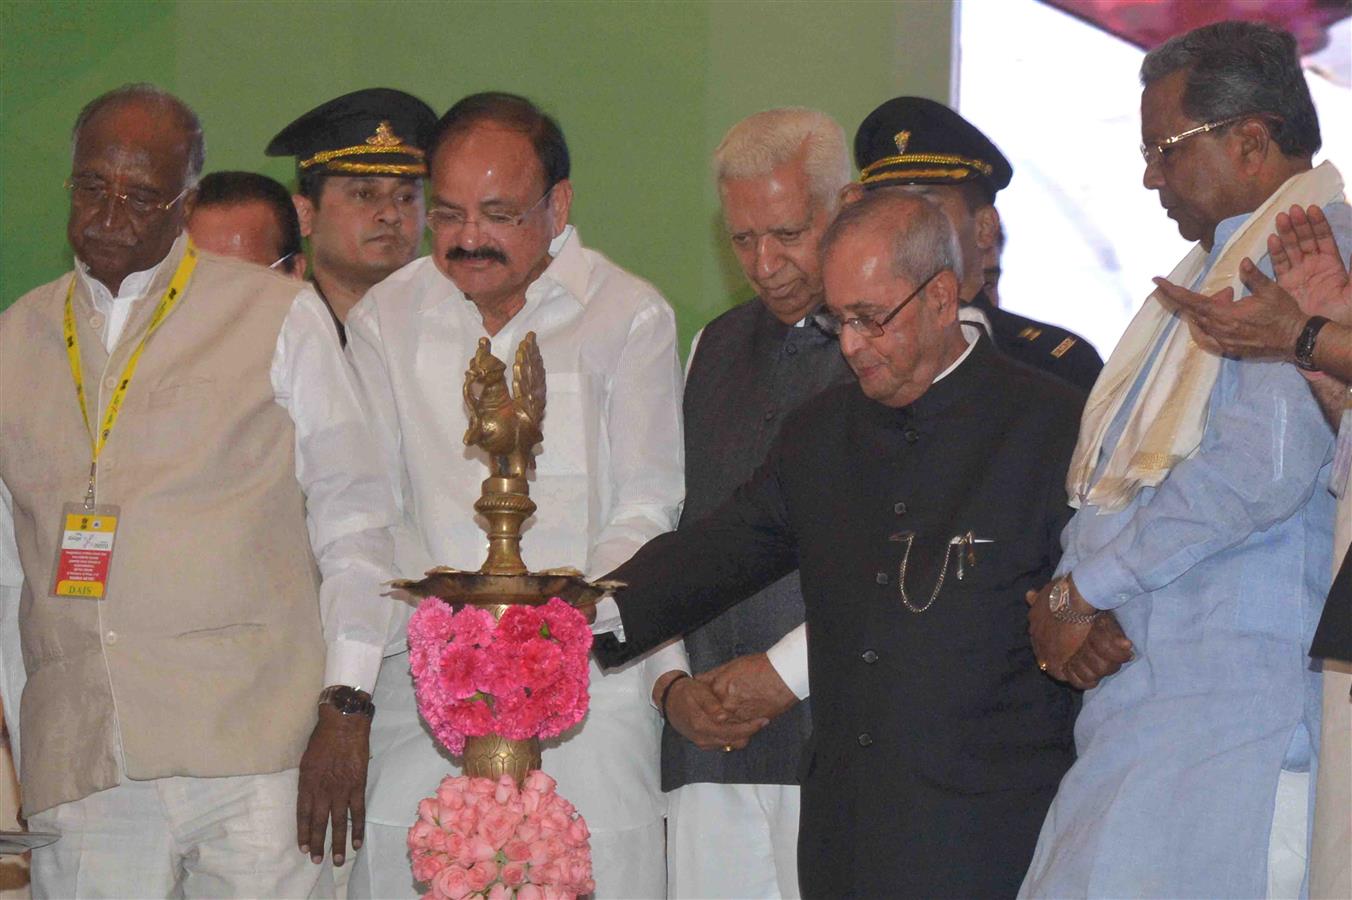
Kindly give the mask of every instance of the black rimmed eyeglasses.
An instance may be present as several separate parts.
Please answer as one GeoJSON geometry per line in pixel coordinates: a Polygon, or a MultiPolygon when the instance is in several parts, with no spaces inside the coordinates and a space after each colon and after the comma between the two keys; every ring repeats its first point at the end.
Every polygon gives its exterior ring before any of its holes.
{"type": "Polygon", "coordinates": [[[839,336],[847,327],[865,336],[875,338],[884,335],[884,326],[899,314],[901,310],[923,291],[929,283],[946,269],[939,269],[923,280],[911,293],[889,312],[879,319],[866,315],[854,316],[843,319],[824,309],[814,314],[814,320],[817,326],[830,335],[839,336]]]}

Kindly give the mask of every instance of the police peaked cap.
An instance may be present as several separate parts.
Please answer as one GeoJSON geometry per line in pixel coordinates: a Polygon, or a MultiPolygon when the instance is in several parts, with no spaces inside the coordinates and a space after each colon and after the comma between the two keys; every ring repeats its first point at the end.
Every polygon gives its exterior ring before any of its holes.
{"type": "Polygon", "coordinates": [[[995,145],[978,129],[947,106],[925,98],[905,96],[888,100],[868,115],[856,131],[853,154],[865,188],[904,184],[957,184],[974,181],[983,185],[991,196],[1008,185],[1012,177],[1012,166],[995,145]]]}
{"type": "Polygon", "coordinates": [[[273,138],[264,152],[270,156],[295,156],[300,174],[419,177],[427,175],[425,156],[438,117],[426,103],[405,92],[384,88],[370,88],[349,93],[320,105],[296,119],[273,138]]]}

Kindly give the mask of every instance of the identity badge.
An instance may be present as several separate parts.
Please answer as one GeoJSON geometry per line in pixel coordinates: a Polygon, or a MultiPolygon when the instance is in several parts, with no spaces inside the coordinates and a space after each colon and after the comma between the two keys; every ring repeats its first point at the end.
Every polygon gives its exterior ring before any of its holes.
{"type": "Polygon", "coordinates": [[[102,600],[105,596],[120,511],[116,505],[100,505],[88,508],[81,503],[65,504],[62,515],[62,528],[57,556],[52,596],[57,597],[102,600]]]}

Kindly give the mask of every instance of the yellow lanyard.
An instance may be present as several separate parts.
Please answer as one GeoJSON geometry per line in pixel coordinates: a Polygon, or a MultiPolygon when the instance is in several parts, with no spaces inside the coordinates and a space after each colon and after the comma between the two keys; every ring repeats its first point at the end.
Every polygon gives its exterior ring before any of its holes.
{"type": "Polygon", "coordinates": [[[157,304],[144,335],[130,357],[115,387],[97,436],[93,432],[87,406],[78,339],[73,310],[73,297],[77,276],[73,276],[65,300],[64,323],[64,337],[77,397],[91,444],[91,463],[88,488],[85,499],[86,508],[93,508],[97,461],[118,416],[130,383],[147,342],[181,300],[186,286],[196,266],[198,257],[196,247],[188,240],[185,253],[174,274],[166,291],[157,304]]]}

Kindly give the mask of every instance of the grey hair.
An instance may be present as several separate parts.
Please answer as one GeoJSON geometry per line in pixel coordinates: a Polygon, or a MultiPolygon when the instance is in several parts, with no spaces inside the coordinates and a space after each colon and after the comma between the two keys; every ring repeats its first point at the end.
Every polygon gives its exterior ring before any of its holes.
{"type": "Polygon", "coordinates": [[[891,230],[892,242],[892,275],[917,285],[937,272],[949,270],[960,276],[962,269],[962,252],[956,231],[951,221],[935,203],[925,197],[893,191],[870,191],[841,211],[828,228],[821,241],[821,252],[824,258],[846,234],[858,229],[891,230]]]}
{"type": "Polygon", "coordinates": [[[187,169],[185,176],[185,188],[195,187],[200,177],[204,164],[206,151],[203,129],[197,114],[178,97],[153,84],[147,83],[129,83],[100,95],[84,106],[77,117],[71,133],[72,155],[84,127],[100,113],[107,109],[127,103],[143,103],[159,107],[177,119],[177,124],[181,126],[189,139],[187,169]]]}
{"type": "Polygon", "coordinates": [[[1275,142],[1285,155],[1299,157],[1312,156],[1322,146],[1319,122],[1301,66],[1296,39],[1288,32],[1255,22],[1227,21],[1201,27],[1173,38],[1146,54],[1139,74],[1143,87],[1182,69],[1188,72],[1180,108],[1189,118],[1203,123],[1250,115],[1263,117],[1275,142]]]}
{"type": "Polygon", "coordinates": [[[759,112],[736,123],[725,135],[714,153],[713,166],[716,182],[732,179],[761,177],[803,153],[805,167],[815,199],[830,211],[834,211],[840,190],[851,180],[851,162],[844,131],[840,125],[826,113],[805,107],[782,107],[759,112]]]}

